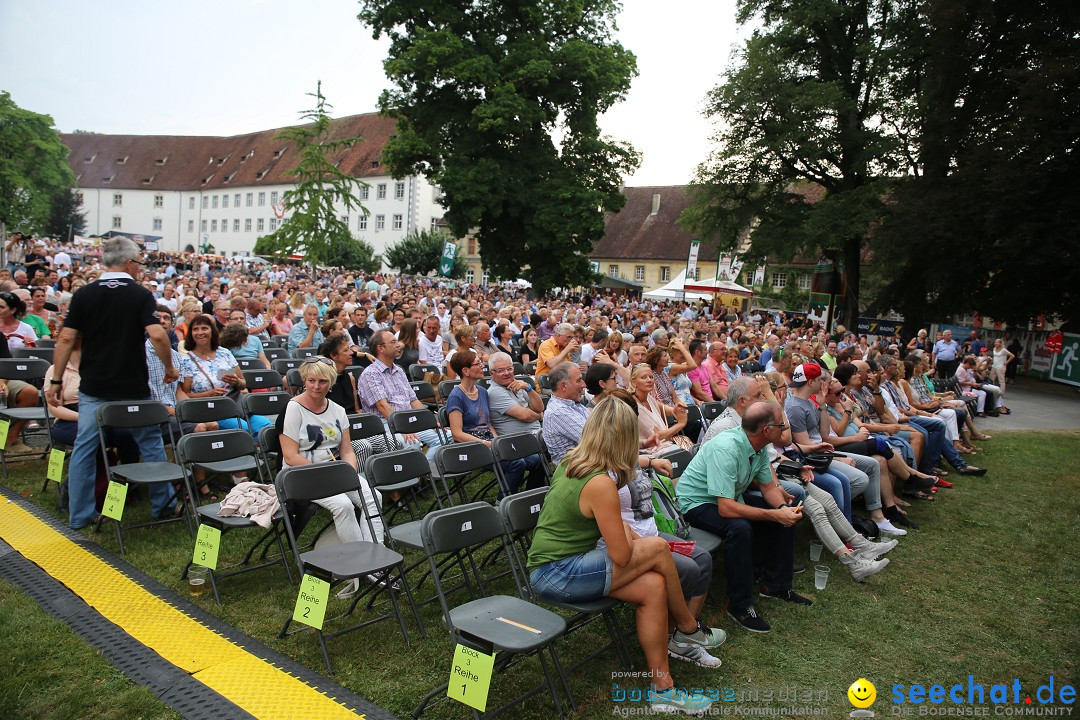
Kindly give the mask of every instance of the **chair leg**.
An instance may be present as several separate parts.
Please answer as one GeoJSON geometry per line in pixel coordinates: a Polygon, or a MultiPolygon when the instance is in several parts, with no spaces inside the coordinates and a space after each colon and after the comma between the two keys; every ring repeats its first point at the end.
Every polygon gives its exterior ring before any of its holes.
{"type": "Polygon", "coordinates": [[[324,660],[327,668],[328,676],[333,676],[333,669],[326,643],[326,641],[321,629],[315,628],[324,660]]]}
{"type": "MultiPolygon", "coordinates": [[[[281,554],[281,560],[287,574],[287,577],[290,585],[296,584],[290,568],[288,555],[287,555],[284,544],[282,540],[282,533],[278,532],[276,534],[277,541],[281,554]]],[[[267,543],[267,547],[269,547],[269,543],[267,543]]]]}
{"type": "Polygon", "coordinates": [[[426,632],[420,615],[417,606],[413,597],[410,585],[406,577],[404,569],[399,569],[399,577],[409,603],[411,611],[420,633],[422,639],[426,639],[426,632]]]}

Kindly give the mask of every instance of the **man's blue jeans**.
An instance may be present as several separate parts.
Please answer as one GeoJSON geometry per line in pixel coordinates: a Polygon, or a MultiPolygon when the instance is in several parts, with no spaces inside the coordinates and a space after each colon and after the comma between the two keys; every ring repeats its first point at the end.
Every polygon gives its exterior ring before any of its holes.
{"type": "MultiPolygon", "coordinates": [[[[96,414],[99,407],[111,401],[79,393],[78,432],[72,452],[69,468],[69,526],[73,529],[79,529],[93,523],[97,516],[95,505],[96,457],[99,448],[96,414]]],[[[143,462],[167,462],[159,426],[129,429],[139,447],[143,462]]],[[[173,489],[170,482],[148,484],[152,515],[156,518],[166,514],[170,509],[170,501],[173,496],[173,489]]],[[[150,401],[148,396],[140,401],[150,401]]]]}
{"type": "Polygon", "coordinates": [[[522,482],[528,472],[532,482],[529,483],[530,489],[534,486],[538,487],[538,480],[543,474],[543,459],[538,453],[524,458],[507,461],[500,463],[503,475],[511,494],[517,493],[521,487],[522,482]]]}

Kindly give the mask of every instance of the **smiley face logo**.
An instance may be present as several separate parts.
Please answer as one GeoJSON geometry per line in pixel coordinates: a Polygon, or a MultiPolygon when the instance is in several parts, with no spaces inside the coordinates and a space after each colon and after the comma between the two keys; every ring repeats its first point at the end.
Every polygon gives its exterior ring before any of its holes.
{"type": "Polygon", "coordinates": [[[849,700],[853,706],[860,709],[864,709],[870,707],[876,699],[876,689],[874,685],[864,678],[860,678],[848,688],[848,696],[849,700]]]}

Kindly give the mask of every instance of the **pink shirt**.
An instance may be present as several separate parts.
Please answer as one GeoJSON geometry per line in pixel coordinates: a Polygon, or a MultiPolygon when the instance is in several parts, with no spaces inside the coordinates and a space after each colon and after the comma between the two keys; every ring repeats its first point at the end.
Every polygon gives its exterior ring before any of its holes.
{"type": "Polygon", "coordinates": [[[711,377],[710,373],[703,363],[696,368],[687,373],[688,378],[693,382],[697,382],[708,398],[713,399],[710,381],[711,377]]]}

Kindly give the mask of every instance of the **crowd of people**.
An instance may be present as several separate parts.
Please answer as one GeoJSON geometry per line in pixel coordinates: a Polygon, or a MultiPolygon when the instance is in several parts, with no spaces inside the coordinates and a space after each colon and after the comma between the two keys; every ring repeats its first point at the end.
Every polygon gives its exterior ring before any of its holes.
{"type": "MultiPolygon", "coordinates": [[[[17,237],[7,244],[8,267],[0,270],[0,356],[48,337],[58,340],[55,366],[46,375],[55,438],[73,446],[69,524],[76,529],[93,522],[104,498],[101,468],[94,469],[93,408],[106,400],[154,398],[170,410],[186,398],[233,396],[246,391],[238,359],[269,365],[266,352],[275,336],[289,352],[317,351],[300,366],[301,386],[281,417],[281,450],[286,467],[341,459],[363,470],[349,438],[347,413],[373,413],[388,423],[393,412],[426,409],[410,383],[409,368],[422,364],[433,387],[446,378],[458,381],[443,400],[449,422],[444,432],[389,433],[400,447],[421,449],[431,458],[443,441],[492,443],[499,435],[539,431],[556,468],[527,560],[533,587],[542,597],[571,602],[610,596],[638,606],[638,636],[654,680],[657,710],[700,711],[708,701],[674,692],[668,658],[718,668],[715,651],[728,635],[697,623],[710,588],[714,558],[705,551],[673,552],[677,538],[656,511],[653,488],[666,484],[689,525],[721,537],[727,611],[738,627],[763,634],[771,628],[754,603],[758,596],[809,607],[813,601],[793,591],[795,527],[806,514],[820,542],[861,582],[886,569],[886,555],[915,524],[907,515],[911,504],[935,502],[949,475],[982,475],[969,459],[989,436],[979,431],[974,418],[1007,412],[1005,368],[1016,359],[1000,340],[988,349],[976,335],[959,344],[948,330],[932,341],[923,330],[905,344],[897,335],[875,338],[764,313],[682,302],[657,303],[597,292],[535,299],[521,289],[464,285],[436,278],[374,275],[143,251],[127,239],[108,240],[100,250],[17,237]],[[675,450],[693,453],[680,476],[669,459],[675,450]],[[702,409],[719,402],[724,410],[707,421],[702,409]],[[869,521],[852,512],[861,496],[869,521]],[[934,385],[933,376],[955,383],[948,389],[934,385]]],[[[365,480],[362,491],[324,501],[340,539],[383,539],[382,524],[358,521],[357,510],[375,519],[383,499],[365,480]]],[[[161,438],[119,432],[109,439],[123,461],[161,457],[161,438]]],[[[533,487],[544,481],[540,454],[504,465],[505,493],[533,487]]],[[[22,382],[0,380],[0,392],[24,407],[37,402],[36,390],[22,382]]],[[[181,511],[170,488],[151,492],[154,517],[167,518],[181,511]]],[[[237,426],[256,434],[269,421],[255,417],[237,426]]],[[[176,433],[199,432],[224,424],[176,425],[176,433]]],[[[20,429],[14,427],[7,448],[19,447],[20,429]]]]}

